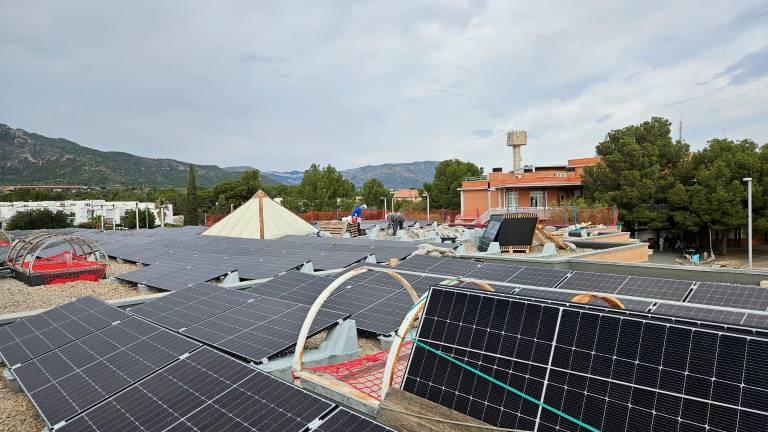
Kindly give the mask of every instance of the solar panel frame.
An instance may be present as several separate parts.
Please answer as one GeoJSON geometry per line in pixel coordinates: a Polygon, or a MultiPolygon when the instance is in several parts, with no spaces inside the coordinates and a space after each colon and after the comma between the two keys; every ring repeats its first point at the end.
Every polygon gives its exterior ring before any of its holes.
{"type": "Polygon", "coordinates": [[[48,425],[53,426],[77,414],[177,359],[181,356],[198,348],[200,344],[137,318],[131,317],[23,364],[12,368],[18,381],[48,425]]]}
{"type": "MultiPolygon", "coordinates": [[[[768,354],[768,341],[765,337],[689,325],[672,321],[657,321],[644,314],[551,304],[544,305],[490,293],[469,293],[450,288],[433,288],[417,336],[421,342],[433,347],[599,430],[614,431],[667,430],[760,431],[768,429],[768,374],[762,362],[768,354]],[[545,384],[530,386],[532,376],[545,384]]],[[[403,389],[497,426],[542,431],[581,430],[576,424],[556,414],[512,397],[513,403],[508,404],[511,393],[472,374],[462,374],[463,369],[415,345],[403,384],[403,389]]]]}
{"type": "Polygon", "coordinates": [[[102,301],[90,296],[86,296],[71,302],[36,315],[21,319],[11,324],[0,327],[0,357],[7,366],[12,367],[40,356],[70,342],[81,338],[106,327],[117,321],[129,318],[128,314],[102,301]]]}

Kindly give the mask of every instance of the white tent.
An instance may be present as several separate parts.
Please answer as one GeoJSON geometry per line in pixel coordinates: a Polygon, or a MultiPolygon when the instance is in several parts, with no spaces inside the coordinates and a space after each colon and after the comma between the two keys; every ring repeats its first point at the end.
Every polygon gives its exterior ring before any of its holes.
{"type": "Polygon", "coordinates": [[[304,235],[313,234],[318,232],[313,226],[267,196],[263,191],[259,190],[251,199],[204,232],[203,235],[209,235],[258,239],[276,239],[288,235],[304,235]]]}

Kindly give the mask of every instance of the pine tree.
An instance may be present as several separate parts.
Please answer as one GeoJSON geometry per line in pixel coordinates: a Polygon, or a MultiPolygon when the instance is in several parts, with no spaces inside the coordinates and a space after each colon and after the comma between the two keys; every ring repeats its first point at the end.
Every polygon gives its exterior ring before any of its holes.
{"type": "Polygon", "coordinates": [[[197,191],[196,181],[194,167],[190,164],[189,168],[188,181],[186,193],[186,199],[184,211],[184,225],[197,225],[199,221],[199,215],[197,191]]]}

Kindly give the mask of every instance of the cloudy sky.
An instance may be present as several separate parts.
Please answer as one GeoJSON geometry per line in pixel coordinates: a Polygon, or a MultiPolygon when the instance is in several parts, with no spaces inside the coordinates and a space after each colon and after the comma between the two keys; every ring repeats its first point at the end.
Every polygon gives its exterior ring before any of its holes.
{"type": "Polygon", "coordinates": [[[511,168],[511,151],[505,147],[505,130],[515,127],[529,131],[529,143],[523,153],[524,163],[559,163],[569,158],[589,156],[607,131],[659,115],[677,122],[683,116],[683,137],[697,149],[714,136],[749,137],[762,144],[768,142],[768,5],[765,1],[709,2],[563,1],[273,1],[68,1],[0,0],[0,122],[55,137],[64,137],[94,148],[222,165],[248,165],[271,170],[305,169],[312,161],[347,168],[368,164],[461,158],[483,165],[511,168]]]}

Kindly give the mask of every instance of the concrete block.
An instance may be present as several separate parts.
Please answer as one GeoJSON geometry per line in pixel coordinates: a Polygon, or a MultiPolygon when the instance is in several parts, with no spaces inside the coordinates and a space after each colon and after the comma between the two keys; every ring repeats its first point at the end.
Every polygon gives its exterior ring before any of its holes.
{"type": "Polygon", "coordinates": [[[12,393],[23,393],[23,391],[20,384],[16,378],[14,372],[9,368],[5,368],[3,374],[5,380],[8,388],[12,393]]]}

